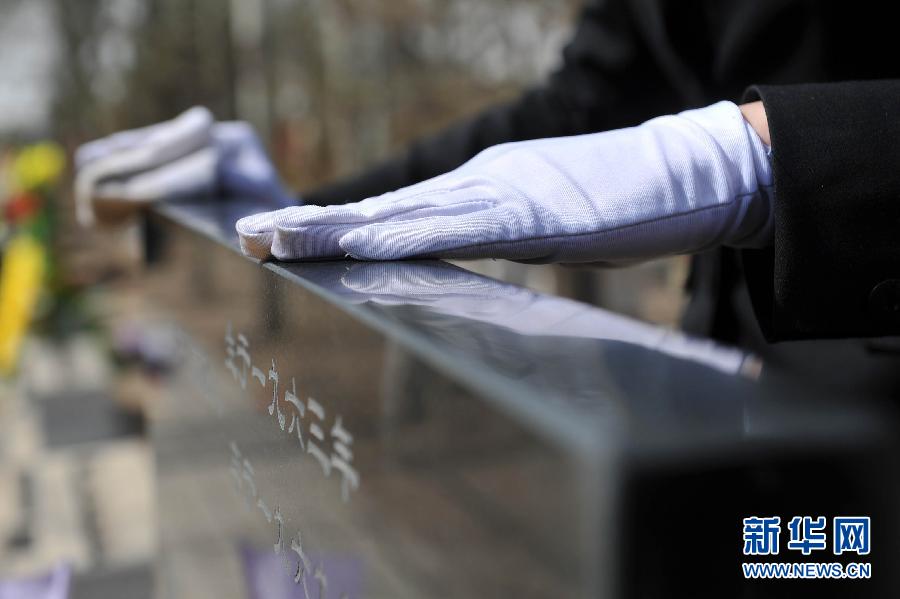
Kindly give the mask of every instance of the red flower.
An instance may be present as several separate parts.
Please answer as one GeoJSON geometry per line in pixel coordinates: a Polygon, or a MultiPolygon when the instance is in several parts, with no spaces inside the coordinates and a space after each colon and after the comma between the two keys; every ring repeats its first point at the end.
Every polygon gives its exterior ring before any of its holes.
{"type": "Polygon", "coordinates": [[[32,216],[39,211],[41,204],[40,197],[33,194],[25,193],[21,193],[11,198],[6,204],[4,214],[6,220],[10,223],[14,224],[22,221],[32,216]]]}

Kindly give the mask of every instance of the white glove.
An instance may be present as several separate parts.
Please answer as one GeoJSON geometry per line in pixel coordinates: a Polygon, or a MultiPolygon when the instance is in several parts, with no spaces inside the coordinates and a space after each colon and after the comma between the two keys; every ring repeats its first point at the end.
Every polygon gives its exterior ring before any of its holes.
{"type": "Polygon", "coordinates": [[[78,220],[85,226],[95,221],[95,209],[108,209],[142,205],[160,200],[219,193],[261,199],[274,206],[286,206],[295,203],[284,188],[252,128],[244,122],[216,123],[208,109],[196,106],[170,121],[143,128],[118,133],[83,145],[76,151],[75,160],[77,170],[75,186],[76,204],[78,220]]]}
{"type": "Polygon", "coordinates": [[[719,245],[760,246],[770,243],[772,231],[769,189],[773,181],[765,147],[733,103],[721,102],[708,107],[654,119],[636,127],[596,134],[504,144],[485,150],[458,169],[415,185],[353,204],[326,207],[302,206],[247,217],[236,223],[243,251],[256,257],[292,260],[349,257],[368,260],[389,260],[418,256],[460,258],[494,257],[525,261],[595,261],[626,262],[664,255],[695,252],[719,245]]]}
{"type": "Polygon", "coordinates": [[[284,187],[274,166],[268,157],[252,126],[245,122],[234,121],[216,123],[212,129],[213,143],[219,154],[217,173],[217,181],[219,190],[228,196],[249,198],[261,200],[271,205],[290,206],[297,204],[297,198],[284,187]]]}

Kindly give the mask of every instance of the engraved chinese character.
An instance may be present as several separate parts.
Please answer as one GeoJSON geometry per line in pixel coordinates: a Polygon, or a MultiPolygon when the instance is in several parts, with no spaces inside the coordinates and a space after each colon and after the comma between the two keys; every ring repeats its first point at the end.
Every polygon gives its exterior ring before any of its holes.
{"type": "Polygon", "coordinates": [[[286,403],[293,407],[290,425],[288,429],[288,433],[293,433],[296,427],[296,434],[301,447],[305,449],[301,426],[301,420],[305,414],[305,406],[298,398],[296,394],[296,383],[294,377],[291,378],[292,386],[291,390],[286,390],[284,397],[286,403]]]}
{"type": "MultiPolygon", "coordinates": [[[[324,432],[317,422],[310,422],[309,429],[309,438],[307,442],[307,453],[312,454],[322,467],[324,475],[329,476],[331,469],[331,462],[316,442],[317,441],[324,445],[325,438],[324,432]]],[[[325,417],[324,407],[311,397],[307,397],[307,409],[322,422],[325,417]]]]}
{"type": "Polygon", "coordinates": [[[274,382],[272,398],[272,401],[268,408],[269,415],[277,414],[277,419],[281,430],[285,430],[285,417],[280,408],[278,401],[278,391],[279,375],[276,368],[274,357],[272,360],[272,365],[268,373],[268,378],[274,382]]]}
{"type": "Polygon", "coordinates": [[[342,479],[341,487],[342,499],[346,503],[349,499],[350,490],[357,490],[359,483],[359,474],[352,466],[353,453],[350,447],[353,442],[353,436],[343,427],[341,416],[337,416],[336,420],[330,432],[333,442],[332,448],[333,452],[330,458],[331,465],[341,473],[342,479]]]}
{"type": "Polygon", "coordinates": [[[274,519],[276,521],[277,537],[274,547],[275,555],[280,555],[284,549],[283,528],[284,522],[282,514],[279,506],[275,506],[274,519]]]}
{"type": "Polygon", "coordinates": [[[229,321],[225,335],[226,351],[225,366],[232,374],[233,378],[237,380],[240,377],[235,363],[236,351],[236,341],[232,333],[232,326],[229,321]]]}
{"type": "Polygon", "coordinates": [[[242,462],[243,469],[242,472],[242,479],[246,482],[250,492],[250,496],[254,498],[257,496],[257,490],[254,479],[255,473],[253,468],[248,459],[244,458],[242,462]]]}
{"type": "Polygon", "coordinates": [[[225,337],[226,347],[226,354],[225,365],[239,383],[242,389],[246,389],[248,371],[252,362],[248,350],[249,346],[249,342],[244,334],[238,334],[236,339],[234,336],[231,323],[229,323],[227,329],[225,337]]]}
{"type": "MultiPolygon", "coordinates": [[[[298,563],[294,579],[294,583],[300,583],[302,580],[304,584],[304,591],[306,586],[305,579],[306,572],[311,568],[311,563],[308,557],[303,550],[300,531],[299,530],[291,541],[291,550],[295,552],[298,556],[298,563]]],[[[309,596],[307,591],[307,596],[309,596]]]]}
{"type": "Polygon", "coordinates": [[[257,490],[254,479],[255,473],[250,461],[242,455],[236,443],[232,441],[230,444],[231,454],[231,458],[230,473],[235,482],[238,492],[244,495],[247,502],[248,507],[252,507],[252,498],[257,498],[257,490]],[[249,493],[245,493],[245,488],[249,493]]]}
{"type": "Polygon", "coordinates": [[[231,459],[230,472],[235,484],[236,489],[240,492],[243,492],[242,471],[243,467],[242,462],[243,457],[237,445],[234,441],[230,441],[231,459]]]}

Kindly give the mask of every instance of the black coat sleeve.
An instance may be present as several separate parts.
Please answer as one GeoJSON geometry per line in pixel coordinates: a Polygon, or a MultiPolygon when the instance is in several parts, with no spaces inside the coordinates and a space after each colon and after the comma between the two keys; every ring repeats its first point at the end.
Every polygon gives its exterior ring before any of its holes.
{"type": "Polygon", "coordinates": [[[743,258],[748,284],[757,316],[768,340],[900,335],[900,79],[841,83],[754,87],[748,90],[746,100],[762,99],[766,110],[773,148],[775,238],[773,250],[745,252],[743,258]]]}
{"type": "Polygon", "coordinates": [[[677,110],[685,101],[667,81],[636,24],[631,3],[626,0],[591,1],[581,12],[574,36],[564,49],[562,65],[542,86],[529,90],[512,102],[491,108],[469,119],[411,145],[404,154],[354,177],[303,194],[304,203],[323,205],[353,202],[412,184],[456,168],[483,149],[499,143],[529,139],[587,133],[634,125],[653,116],[677,110]]]}

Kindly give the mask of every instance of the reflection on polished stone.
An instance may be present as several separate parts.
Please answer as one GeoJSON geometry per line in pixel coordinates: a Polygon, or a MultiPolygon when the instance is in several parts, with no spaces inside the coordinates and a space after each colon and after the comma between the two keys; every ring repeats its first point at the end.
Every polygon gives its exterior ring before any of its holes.
{"type": "MultiPolygon", "coordinates": [[[[342,267],[339,280],[319,279],[322,274],[320,264],[302,274],[351,302],[397,307],[414,306],[436,317],[447,317],[443,322],[435,318],[432,324],[451,327],[469,320],[504,329],[526,336],[593,339],[604,342],[619,342],[699,363],[729,374],[739,374],[747,356],[742,351],[717,345],[707,340],[694,339],[677,332],[644,323],[571,300],[539,294],[520,287],[503,283],[477,275],[447,263],[435,261],[355,263],[342,267]]],[[[404,319],[400,310],[393,310],[399,319],[404,319]]],[[[511,341],[498,339],[497,344],[511,341]]],[[[552,343],[548,338],[541,343],[552,343]]],[[[497,348],[485,347],[489,351],[497,348]]]]}

